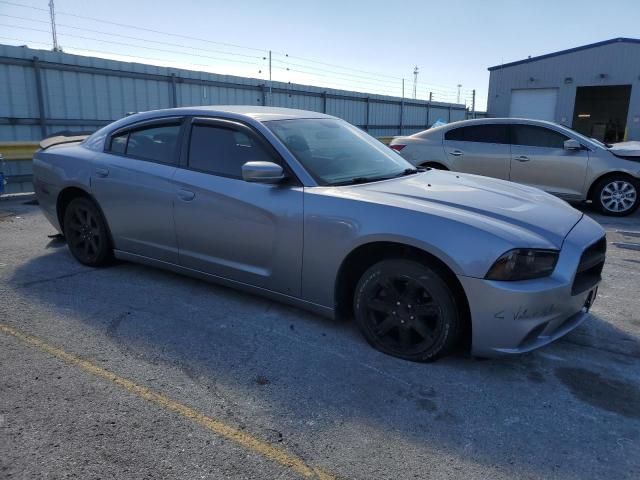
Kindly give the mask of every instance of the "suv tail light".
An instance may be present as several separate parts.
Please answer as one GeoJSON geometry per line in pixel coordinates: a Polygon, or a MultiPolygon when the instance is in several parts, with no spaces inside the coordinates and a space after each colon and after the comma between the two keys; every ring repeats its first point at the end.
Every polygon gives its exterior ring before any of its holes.
{"type": "Polygon", "coordinates": [[[396,151],[399,151],[403,149],[406,145],[398,144],[394,144],[396,145],[390,145],[390,148],[396,151]]]}

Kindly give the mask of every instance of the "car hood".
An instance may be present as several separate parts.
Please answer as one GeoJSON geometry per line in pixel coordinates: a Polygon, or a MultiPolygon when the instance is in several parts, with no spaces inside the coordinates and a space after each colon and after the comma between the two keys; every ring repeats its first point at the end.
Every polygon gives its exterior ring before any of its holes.
{"type": "Polygon", "coordinates": [[[534,244],[561,249],[564,238],[584,215],[562,200],[535,188],[487,177],[436,170],[429,171],[395,179],[353,186],[351,191],[361,200],[421,211],[472,224],[523,246],[534,244]]]}
{"type": "Polygon", "coordinates": [[[614,144],[607,149],[615,155],[624,158],[628,158],[633,157],[634,160],[640,160],[640,141],[628,141],[614,144]]]}

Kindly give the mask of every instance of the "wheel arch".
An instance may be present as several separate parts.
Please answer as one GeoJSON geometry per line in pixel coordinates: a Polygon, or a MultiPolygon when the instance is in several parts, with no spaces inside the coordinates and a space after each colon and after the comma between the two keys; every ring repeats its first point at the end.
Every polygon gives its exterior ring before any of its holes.
{"type": "Polygon", "coordinates": [[[68,186],[61,190],[56,201],[56,212],[61,231],[64,235],[64,214],[67,207],[71,201],[77,198],[86,198],[93,202],[102,217],[107,228],[107,235],[111,246],[114,245],[111,231],[103,211],[101,207],[94,197],[86,190],[77,186],[68,186]]]}
{"type": "Polygon", "coordinates": [[[382,260],[392,258],[400,258],[414,260],[436,269],[443,277],[452,290],[456,298],[456,302],[459,302],[463,325],[463,339],[466,348],[470,346],[471,332],[472,327],[470,309],[466,294],[454,271],[443,261],[431,253],[417,247],[393,241],[374,241],[356,246],[344,259],[339,268],[334,287],[334,295],[336,316],[342,318],[350,318],[353,314],[353,299],[357,282],[367,269],[374,264],[382,260]]]}

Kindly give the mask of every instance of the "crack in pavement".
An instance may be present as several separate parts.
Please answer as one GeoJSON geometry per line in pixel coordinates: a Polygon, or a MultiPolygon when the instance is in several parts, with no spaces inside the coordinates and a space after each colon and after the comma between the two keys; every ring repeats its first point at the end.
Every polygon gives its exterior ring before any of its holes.
{"type": "Polygon", "coordinates": [[[70,273],[64,274],[49,278],[41,279],[25,282],[18,284],[18,287],[25,288],[23,287],[28,287],[39,284],[51,282],[52,281],[64,279],[76,276],[81,274],[92,273],[99,270],[93,269],[86,269],[88,270],[83,270],[70,273]]]}
{"type": "Polygon", "coordinates": [[[562,339],[562,342],[578,346],[585,347],[613,354],[619,355],[631,358],[640,359],[640,354],[636,354],[614,350],[603,347],[596,346],[585,343],[582,343],[572,340],[566,339],[562,339]]]}

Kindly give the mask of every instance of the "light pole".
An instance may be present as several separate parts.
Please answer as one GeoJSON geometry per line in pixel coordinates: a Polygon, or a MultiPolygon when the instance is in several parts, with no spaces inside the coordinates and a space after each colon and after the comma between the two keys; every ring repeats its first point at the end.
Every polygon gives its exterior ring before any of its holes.
{"type": "Polygon", "coordinates": [[[456,103],[460,104],[460,97],[462,84],[458,84],[457,87],[457,101],[456,103]]]}

